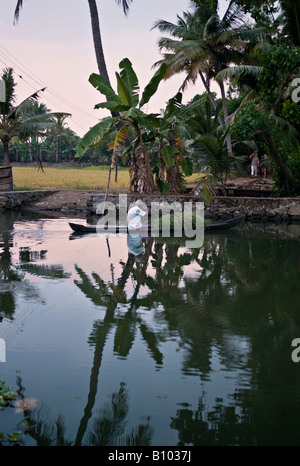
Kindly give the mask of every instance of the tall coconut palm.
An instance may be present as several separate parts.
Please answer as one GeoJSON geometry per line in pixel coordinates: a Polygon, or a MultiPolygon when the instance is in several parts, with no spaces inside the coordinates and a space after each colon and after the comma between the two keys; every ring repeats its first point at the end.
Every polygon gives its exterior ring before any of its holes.
{"type": "MultiPolygon", "coordinates": [[[[207,93],[215,106],[213,95],[210,88],[212,79],[223,69],[233,62],[239,64],[244,62],[246,57],[245,53],[250,39],[254,37],[254,32],[253,28],[245,24],[245,17],[241,7],[231,0],[222,18],[218,14],[219,0],[192,0],[192,11],[183,13],[183,17],[178,17],[178,22],[175,24],[162,20],[157,21],[153,26],[164,33],[168,33],[171,37],[164,37],[159,40],[159,48],[163,55],[163,59],[159,61],[155,65],[165,62],[168,66],[167,78],[179,72],[186,72],[186,77],[182,85],[183,91],[189,82],[195,83],[196,79],[200,77],[207,93]]],[[[218,81],[223,107],[223,130],[227,129],[229,123],[224,82],[218,81]]],[[[228,137],[228,151],[232,154],[231,141],[228,137]]]]}
{"type": "MultiPolygon", "coordinates": [[[[96,58],[99,73],[105,80],[109,85],[110,81],[105,59],[102,43],[100,28],[100,24],[98,11],[97,4],[96,0],[88,0],[91,22],[93,40],[96,58]]],[[[127,15],[129,10],[129,6],[134,0],[116,0],[117,4],[122,6],[124,14],[127,15]]],[[[16,22],[18,21],[19,17],[23,4],[23,0],[17,0],[14,17],[16,22]]],[[[111,112],[112,116],[117,116],[112,110],[111,112]]],[[[116,157],[116,167],[117,165],[118,157],[116,157]]],[[[109,173],[109,179],[111,172],[111,167],[109,173]]],[[[117,179],[117,170],[116,172],[116,181],[117,179]]]]}
{"type": "MultiPolygon", "coordinates": [[[[100,28],[99,13],[98,15],[97,0],[87,0],[88,2],[91,20],[92,32],[96,58],[99,74],[104,77],[107,82],[110,82],[105,60],[102,43],[100,28]]],[[[117,4],[122,6],[124,14],[127,15],[129,10],[129,6],[134,0],[116,0],[117,4]]],[[[16,23],[19,19],[20,13],[23,6],[23,0],[17,0],[14,16],[14,20],[16,23]]]]}
{"type": "Polygon", "coordinates": [[[46,131],[54,128],[56,122],[54,118],[63,115],[70,115],[59,113],[51,112],[43,105],[37,105],[37,101],[39,94],[43,89],[32,94],[19,104],[15,105],[16,96],[15,91],[16,84],[15,83],[12,68],[8,68],[3,71],[2,79],[5,83],[5,92],[6,90],[5,102],[0,102],[0,139],[3,145],[4,151],[4,165],[9,166],[9,145],[17,140],[25,141],[33,137],[37,138],[45,135],[46,131]]]}

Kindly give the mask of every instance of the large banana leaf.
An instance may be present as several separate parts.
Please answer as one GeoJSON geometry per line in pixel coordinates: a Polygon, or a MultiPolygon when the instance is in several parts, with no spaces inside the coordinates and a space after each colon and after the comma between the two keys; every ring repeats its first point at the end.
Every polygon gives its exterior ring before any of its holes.
{"type": "Polygon", "coordinates": [[[89,78],[89,82],[100,92],[107,97],[108,100],[111,101],[121,104],[121,102],[120,98],[115,92],[110,85],[105,80],[101,75],[93,73],[94,74],[91,74],[89,78]]]}
{"type": "Polygon", "coordinates": [[[143,117],[143,112],[139,109],[134,107],[130,107],[124,114],[124,119],[132,119],[130,120],[141,118],[139,117],[143,117]]]}
{"type": "Polygon", "coordinates": [[[193,173],[193,164],[191,160],[187,160],[182,157],[181,163],[181,167],[183,172],[185,176],[191,176],[193,173]]]}
{"type": "Polygon", "coordinates": [[[123,105],[125,105],[129,107],[132,107],[131,102],[131,97],[130,92],[126,84],[122,79],[118,72],[116,72],[115,75],[116,75],[117,83],[117,87],[118,95],[123,105]]]}
{"type": "Polygon", "coordinates": [[[159,123],[157,118],[152,114],[149,115],[143,114],[141,116],[137,116],[136,119],[140,125],[150,132],[153,133],[155,133],[155,128],[157,128],[159,127],[159,123]]]}
{"type": "Polygon", "coordinates": [[[164,79],[168,67],[166,63],[163,63],[146,86],[143,92],[140,102],[139,106],[140,108],[147,103],[154,94],[158,88],[159,85],[162,79],[164,79]]]}
{"type": "Polygon", "coordinates": [[[126,111],[131,108],[130,105],[125,105],[121,104],[118,102],[111,101],[107,101],[95,105],[94,109],[105,108],[109,110],[117,112],[122,112],[126,111]]]}
{"type": "MultiPolygon", "coordinates": [[[[119,66],[121,70],[119,77],[122,80],[128,91],[129,101],[131,107],[136,107],[139,102],[139,85],[137,76],[132,67],[132,65],[129,59],[125,58],[120,62],[119,66]]],[[[121,98],[120,92],[119,95],[121,98]]]]}
{"type": "Polygon", "coordinates": [[[113,126],[118,120],[118,117],[109,117],[104,119],[89,130],[83,137],[79,142],[76,148],[76,153],[75,157],[81,157],[88,150],[91,145],[95,144],[100,141],[113,126]]]}
{"type": "Polygon", "coordinates": [[[119,149],[123,148],[123,147],[127,141],[129,132],[129,126],[125,124],[121,126],[121,127],[117,132],[116,136],[115,137],[108,146],[109,150],[111,150],[116,151],[114,150],[119,149]]]}
{"type": "Polygon", "coordinates": [[[167,167],[175,166],[174,165],[175,161],[174,158],[171,157],[179,152],[178,151],[176,148],[177,147],[167,146],[163,146],[161,149],[161,153],[164,161],[167,167]]]}

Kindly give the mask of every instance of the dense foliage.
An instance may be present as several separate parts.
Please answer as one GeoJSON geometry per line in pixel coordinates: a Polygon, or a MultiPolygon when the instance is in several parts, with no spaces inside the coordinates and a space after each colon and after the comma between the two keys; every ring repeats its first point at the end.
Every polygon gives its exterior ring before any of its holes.
{"type": "MultiPolygon", "coordinates": [[[[163,58],[155,65],[160,68],[150,81],[140,100],[138,93],[138,81],[130,62],[127,58],[120,63],[120,72],[116,73],[118,88],[115,92],[104,77],[94,74],[90,78],[90,82],[102,93],[106,101],[95,106],[110,109],[112,116],[101,121],[81,139],[64,124],[57,124],[55,128],[23,137],[21,133],[9,142],[9,156],[11,161],[31,161],[34,153],[38,153],[42,161],[100,164],[120,163],[131,168],[131,189],[140,192],[151,192],[157,188],[162,192],[178,192],[184,188],[183,176],[194,171],[201,173],[203,179],[213,180],[212,185],[224,185],[227,178],[249,169],[249,154],[255,149],[260,157],[266,153],[270,158],[273,175],[278,192],[283,195],[300,195],[300,4],[295,0],[229,0],[224,15],[220,16],[219,0],[192,0],[189,11],[178,14],[176,25],[160,19],[153,25],[165,35],[158,43],[163,58]],[[185,73],[181,91],[169,101],[160,115],[147,115],[142,108],[147,99],[155,93],[160,81],[181,72],[185,73]],[[188,105],[182,105],[182,95],[188,82],[195,83],[199,79],[204,88],[204,94],[196,96],[188,105]],[[213,81],[220,87],[220,97],[210,90],[213,81]]],[[[4,152],[0,147],[0,158],[4,152]]]]}

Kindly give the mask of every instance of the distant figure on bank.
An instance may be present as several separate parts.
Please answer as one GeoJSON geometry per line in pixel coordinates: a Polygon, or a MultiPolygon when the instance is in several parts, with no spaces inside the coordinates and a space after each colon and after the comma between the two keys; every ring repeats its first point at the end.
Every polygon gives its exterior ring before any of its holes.
{"type": "Polygon", "coordinates": [[[267,154],[264,154],[262,162],[261,162],[263,174],[263,175],[264,180],[267,176],[269,169],[269,158],[267,154]]]}
{"type": "Polygon", "coordinates": [[[259,159],[256,153],[252,153],[250,156],[251,162],[251,176],[257,176],[258,174],[259,163],[259,159]]]}

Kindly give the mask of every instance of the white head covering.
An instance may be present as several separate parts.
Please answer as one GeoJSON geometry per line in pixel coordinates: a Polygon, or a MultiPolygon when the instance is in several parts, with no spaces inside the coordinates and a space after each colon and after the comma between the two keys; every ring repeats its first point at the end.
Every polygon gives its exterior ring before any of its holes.
{"type": "Polygon", "coordinates": [[[136,230],[141,228],[142,222],[142,217],[146,215],[147,212],[146,212],[136,205],[129,209],[127,216],[127,225],[129,230],[136,230]]]}

